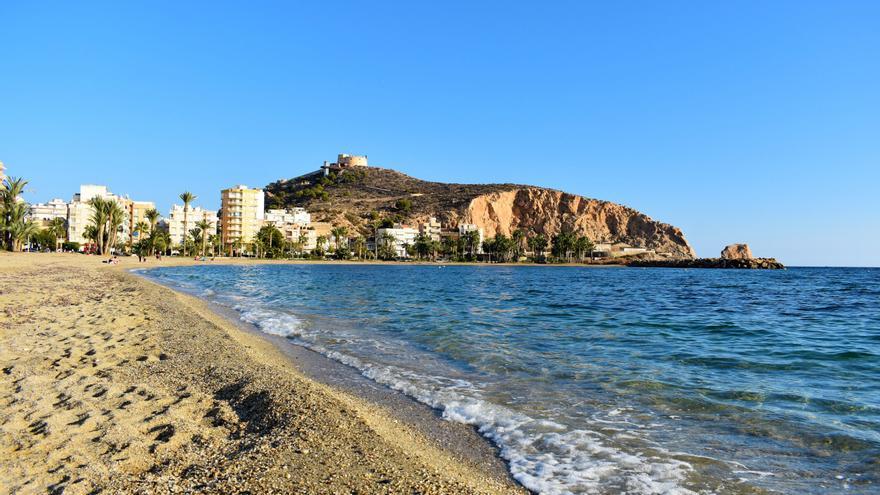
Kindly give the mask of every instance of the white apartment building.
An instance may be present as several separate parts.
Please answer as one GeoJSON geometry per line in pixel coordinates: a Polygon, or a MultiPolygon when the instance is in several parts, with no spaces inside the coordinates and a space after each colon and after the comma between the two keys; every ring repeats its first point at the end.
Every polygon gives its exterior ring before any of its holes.
{"type": "MultiPolygon", "coordinates": [[[[89,224],[94,211],[93,207],[88,203],[92,198],[97,197],[119,200],[122,199],[111,193],[106,186],[98,185],[85,184],[80,186],[79,192],[74,194],[72,201],[68,206],[68,241],[84,244],[90,241],[84,237],[83,233],[89,224]]],[[[128,223],[126,220],[123,224],[126,231],[125,235],[119,237],[122,239],[127,239],[127,231],[128,223]]]]}
{"type": "Polygon", "coordinates": [[[415,242],[415,238],[420,232],[413,228],[404,226],[396,223],[393,228],[379,228],[376,232],[376,241],[381,247],[384,235],[389,235],[393,238],[392,245],[396,256],[402,258],[408,257],[406,250],[406,245],[412,246],[415,242]]]}
{"type": "Polygon", "coordinates": [[[265,212],[265,216],[264,223],[271,224],[279,228],[284,225],[293,225],[308,226],[311,222],[311,216],[309,212],[303,208],[299,207],[289,209],[270,209],[265,212]]]}
{"type": "MultiPolygon", "coordinates": [[[[173,245],[178,245],[183,243],[184,235],[184,206],[175,204],[170,210],[169,215],[166,220],[171,241],[173,245]]],[[[210,225],[209,235],[217,232],[218,222],[218,217],[216,211],[209,210],[198,207],[190,207],[187,214],[187,229],[191,230],[195,228],[197,223],[206,219],[210,225]]]]}
{"type": "Polygon", "coordinates": [[[39,221],[46,225],[56,218],[63,218],[66,222],[68,215],[68,203],[61,199],[55,198],[46,203],[38,203],[30,205],[29,217],[35,221],[39,221]]]}
{"type": "Polygon", "coordinates": [[[482,247],[484,240],[484,234],[483,229],[478,227],[474,224],[463,223],[458,225],[458,230],[460,235],[463,235],[469,232],[475,231],[478,232],[479,240],[476,249],[477,254],[483,253],[482,247]]]}
{"type": "Polygon", "coordinates": [[[145,212],[155,207],[153,202],[135,201],[125,197],[114,194],[104,185],[83,184],[67,206],[68,236],[69,241],[84,244],[91,241],[84,237],[84,232],[87,226],[91,224],[91,218],[95,210],[88,202],[95,197],[99,197],[117,202],[123,211],[123,219],[117,237],[117,242],[126,243],[137,241],[138,238],[129,236],[137,222],[146,220],[145,212]]]}

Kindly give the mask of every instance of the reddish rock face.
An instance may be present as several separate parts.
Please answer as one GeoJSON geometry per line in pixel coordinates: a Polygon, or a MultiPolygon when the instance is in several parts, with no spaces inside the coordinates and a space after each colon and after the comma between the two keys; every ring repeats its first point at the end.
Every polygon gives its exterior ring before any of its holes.
{"type": "MultiPolygon", "coordinates": [[[[671,225],[655,221],[644,214],[622,205],[536,187],[522,187],[509,190],[475,196],[461,213],[460,221],[475,224],[483,229],[487,238],[499,233],[510,236],[515,229],[544,234],[548,238],[564,230],[572,231],[596,241],[623,241],[670,255],[676,258],[695,259],[695,253],[685,238],[681,230],[671,225]]],[[[454,212],[448,212],[446,218],[453,216],[454,212]]]]}
{"type": "Polygon", "coordinates": [[[732,244],[727,246],[722,251],[720,256],[724,259],[744,259],[748,260],[753,258],[752,252],[747,244],[732,244]]]}

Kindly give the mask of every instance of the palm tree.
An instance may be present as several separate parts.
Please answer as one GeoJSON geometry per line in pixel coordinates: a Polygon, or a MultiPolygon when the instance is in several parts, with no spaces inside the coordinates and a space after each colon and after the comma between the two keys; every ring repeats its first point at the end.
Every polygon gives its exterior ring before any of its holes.
{"type": "MultiPolygon", "coordinates": [[[[147,255],[148,242],[146,234],[150,233],[150,226],[147,222],[142,220],[135,224],[133,230],[133,234],[137,234],[136,235],[138,239],[137,246],[137,252],[142,255],[147,255]]],[[[134,250],[134,243],[132,247],[134,250]]]]}
{"type": "Polygon", "coordinates": [[[211,247],[211,252],[212,256],[216,256],[219,251],[220,247],[221,240],[220,236],[216,234],[213,234],[208,237],[208,242],[211,247]]]}
{"type": "MultiPolygon", "coordinates": [[[[394,236],[386,232],[384,232],[380,237],[382,249],[382,258],[389,259],[396,257],[396,253],[392,246],[396,240],[394,236]]],[[[377,251],[379,244],[377,241],[377,251]]]]}
{"type": "Polygon", "coordinates": [[[144,217],[149,221],[150,229],[149,231],[150,235],[150,239],[149,254],[152,255],[154,250],[154,234],[156,230],[158,221],[160,214],[155,208],[151,208],[145,212],[144,217]]]}
{"type": "Polygon", "coordinates": [[[518,261],[522,254],[525,248],[526,235],[524,231],[520,229],[515,229],[512,234],[513,248],[515,259],[514,261],[518,261]]]}
{"type": "Polygon", "coordinates": [[[257,258],[261,258],[265,247],[263,242],[259,239],[257,237],[252,243],[253,248],[255,252],[257,258]]]}
{"type": "Polygon", "coordinates": [[[478,249],[480,236],[478,231],[474,230],[471,230],[464,233],[462,237],[465,243],[466,248],[468,252],[469,256],[474,257],[478,249]]]}
{"type": "Polygon", "coordinates": [[[26,222],[25,217],[28,210],[27,203],[18,200],[28,182],[22,178],[8,177],[0,185],[0,231],[2,231],[2,243],[9,250],[15,250],[16,241],[14,240],[13,230],[20,231],[25,227],[22,224],[26,222]]]}
{"type": "MultiPolygon", "coordinates": [[[[190,202],[191,203],[198,197],[189,191],[185,191],[178,196],[184,204],[184,224],[183,229],[184,233],[184,237],[188,231],[188,214],[190,202]]],[[[186,256],[186,243],[184,239],[183,256],[186,256]]]]}
{"type": "Polygon", "coordinates": [[[31,236],[35,235],[40,231],[40,227],[31,219],[25,220],[23,219],[14,223],[8,227],[8,231],[11,235],[12,243],[12,251],[18,252],[22,250],[22,246],[26,243],[31,236]]]}
{"type": "Polygon", "coordinates": [[[343,226],[339,226],[332,229],[331,232],[334,238],[335,242],[335,250],[338,252],[340,248],[340,240],[344,238],[348,235],[348,229],[343,226]]]}
{"type": "Polygon", "coordinates": [[[326,236],[322,235],[316,238],[316,247],[315,252],[316,250],[319,255],[319,256],[323,256],[324,250],[324,246],[327,242],[328,240],[326,236]]]}
{"type": "Polygon", "coordinates": [[[171,244],[170,239],[170,234],[163,232],[154,232],[151,236],[151,254],[156,251],[165,254],[167,249],[171,244]]]}
{"type": "Polygon", "coordinates": [[[98,255],[104,254],[105,250],[105,245],[104,241],[107,223],[107,205],[108,201],[101,197],[97,196],[90,199],[89,202],[93,210],[90,219],[91,225],[95,226],[95,242],[98,255]]]}
{"type": "Polygon", "coordinates": [[[545,236],[541,234],[537,234],[537,235],[529,239],[528,241],[530,248],[533,252],[533,254],[536,258],[543,257],[547,244],[547,240],[545,236]]]}
{"type": "MultiPolygon", "coordinates": [[[[189,236],[191,237],[194,249],[196,244],[201,242],[202,232],[201,228],[194,228],[189,230],[189,236]]],[[[184,244],[184,249],[186,249],[186,243],[189,239],[185,239],[184,244]]]]}
{"type": "Polygon", "coordinates": [[[354,249],[359,259],[363,260],[366,249],[366,241],[363,236],[358,236],[354,241],[354,249]]]}
{"type": "Polygon", "coordinates": [[[56,240],[56,251],[58,251],[61,243],[63,242],[66,237],[67,229],[67,223],[65,219],[58,217],[51,219],[49,224],[48,229],[54,236],[56,240]]]}
{"type": "Polygon", "coordinates": [[[304,250],[308,243],[308,236],[304,233],[300,232],[298,240],[299,241],[300,249],[300,253],[298,254],[302,254],[303,250],[304,250]]]}
{"type": "Polygon", "coordinates": [[[206,256],[206,247],[208,239],[208,232],[211,227],[211,223],[206,219],[204,219],[196,223],[196,226],[201,230],[202,234],[202,256],[206,256]]]}
{"type": "Polygon", "coordinates": [[[107,229],[108,237],[107,239],[108,245],[105,251],[108,251],[116,246],[117,238],[125,219],[125,211],[116,201],[110,200],[106,202],[107,229]]]}

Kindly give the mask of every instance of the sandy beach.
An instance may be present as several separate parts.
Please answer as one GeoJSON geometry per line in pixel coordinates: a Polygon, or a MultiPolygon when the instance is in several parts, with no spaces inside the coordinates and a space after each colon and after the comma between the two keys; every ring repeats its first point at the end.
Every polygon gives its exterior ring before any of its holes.
{"type": "Polygon", "coordinates": [[[117,267],[101,263],[101,257],[67,254],[1,254],[0,259],[0,492],[7,493],[433,493],[525,493],[505,476],[479,468],[478,463],[453,453],[375,404],[308,378],[271,342],[237,327],[197,299],[156,285],[126,271],[131,268],[194,263],[190,260],[170,259],[139,264],[136,258],[124,258],[117,267]]]}

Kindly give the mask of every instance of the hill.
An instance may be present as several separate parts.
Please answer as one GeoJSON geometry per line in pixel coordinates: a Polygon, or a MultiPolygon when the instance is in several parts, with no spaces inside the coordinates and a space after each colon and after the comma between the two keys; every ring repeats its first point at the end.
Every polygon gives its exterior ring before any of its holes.
{"type": "Polygon", "coordinates": [[[515,229],[552,236],[563,230],[570,230],[589,237],[595,242],[625,242],[635,246],[646,247],[676,258],[694,258],[695,254],[680,229],[668,224],[658,222],[637,211],[622,205],[535,186],[512,184],[461,184],[424,181],[393,170],[373,167],[357,167],[324,176],[322,171],[272,183],[265,187],[267,208],[305,207],[311,212],[315,221],[324,221],[346,226],[369,236],[372,232],[372,223],[386,219],[415,225],[435,216],[445,227],[453,228],[462,223],[471,223],[483,228],[487,237],[501,233],[509,236],[515,229]]]}

